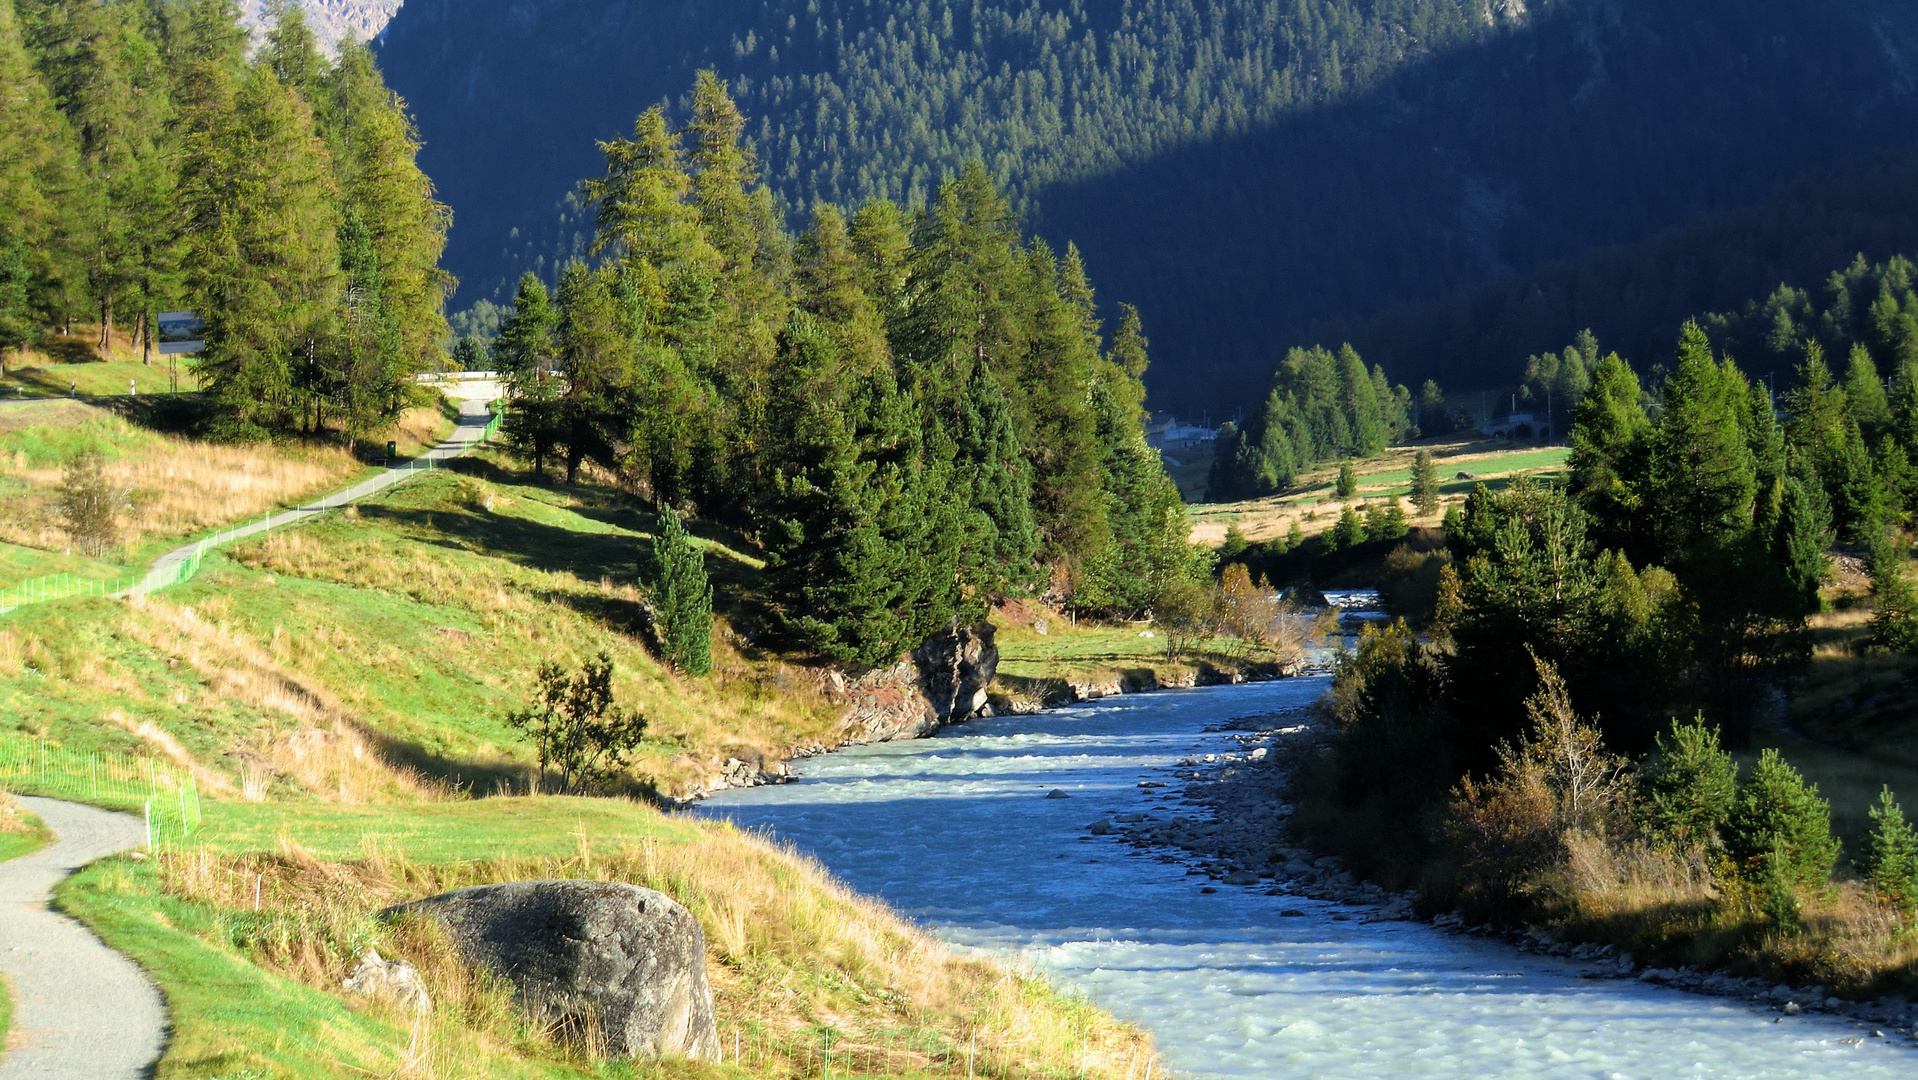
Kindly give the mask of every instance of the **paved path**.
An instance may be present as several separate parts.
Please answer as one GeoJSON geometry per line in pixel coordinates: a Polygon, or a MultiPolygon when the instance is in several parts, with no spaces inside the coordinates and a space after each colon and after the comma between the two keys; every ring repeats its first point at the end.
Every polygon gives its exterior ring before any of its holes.
{"type": "Polygon", "coordinates": [[[146,830],[140,818],[79,804],[36,797],[20,797],[18,801],[56,833],[56,841],[37,853],[0,864],[0,966],[10,985],[14,1008],[6,1055],[0,1058],[0,1080],[130,1080],[148,1076],[163,1047],[166,1011],[160,994],[135,963],[111,949],[79,922],[48,909],[50,892],[62,879],[93,860],[146,844],[146,830]]]}
{"type": "Polygon", "coordinates": [[[222,544],[299,522],[319,513],[354,503],[432,466],[439,461],[465,454],[477,444],[491,418],[487,398],[470,398],[460,401],[461,414],[458,426],[449,438],[411,462],[385,471],[361,483],[302,506],[217,533],[215,537],[185,545],[160,556],[150,567],[145,577],[122,595],[145,595],[178,581],[180,566],[206,547],[222,544]]]}

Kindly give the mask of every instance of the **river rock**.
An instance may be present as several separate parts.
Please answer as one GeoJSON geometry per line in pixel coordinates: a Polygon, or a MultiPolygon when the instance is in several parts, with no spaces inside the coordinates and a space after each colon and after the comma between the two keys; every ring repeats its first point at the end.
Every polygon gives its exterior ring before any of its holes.
{"type": "Polygon", "coordinates": [[[939,722],[948,723],[966,719],[987,704],[987,688],[996,675],[999,653],[994,642],[995,629],[990,622],[983,620],[971,627],[954,626],[930,636],[911,656],[918,671],[921,690],[939,722]]]}
{"type": "Polygon", "coordinates": [[[1057,800],[1058,799],[1067,799],[1071,797],[1070,794],[1061,789],[1053,789],[1044,797],[1047,799],[1057,800]]]}
{"type": "Polygon", "coordinates": [[[545,880],[486,885],[458,890],[385,910],[382,914],[419,913],[443,920],[464,963],[496,972],[513,982],[521,1006],[531,1016],[578,1037],[597,1027],[592,1044],[607,1057],[682,1056],[717,1062],[720,1056],[712,993],[707,979],[703,933],[695,917],[672,899],[654,890],[617,882],[545,880]]]}
{"type": "Polygon", "coordinates": [[[389,961],[380,956],[377,950],[369,947],[344,982],[345,989],[357,995],[391,1001],[416,1014],[422,1015],[432,1012],[430,996],[415,966],[403,960],[389,961]]]}
{"type": "Polygon", "coordinates": [[[1089,832],[1094,835],[1106,835],[1112,833],[1112,825],[1109,819],[1101,819],[1092,823],[1087,827],[1089,832]]]}

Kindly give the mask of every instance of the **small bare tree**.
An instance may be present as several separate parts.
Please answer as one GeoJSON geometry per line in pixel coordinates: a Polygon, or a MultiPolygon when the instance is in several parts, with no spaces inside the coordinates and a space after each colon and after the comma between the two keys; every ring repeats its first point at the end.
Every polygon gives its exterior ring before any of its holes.
{"type": "Polygon", "coordinates": [[[76,455],[67,462],[55,504],[74,549],[86,555],[99,557],[117,543],[119,518],[129,505],[129,491],[105,476],[101,455],[93,450],[76,455]]]}
{"type": "Polygon", "coordinates": [[[559,773],[562,794],[577,791],[625,766],[630,752],[643,740],[646,722],[641,713],[616,707],[612,684],[613,660],[603,651],[583,664],[579,673],[569,676],[558,663],[542,662],[538,674],[539,686],[528,708],[507,715],[508,725],[526,732],[537,752],[542,780],[549,770],[559,773]]]}

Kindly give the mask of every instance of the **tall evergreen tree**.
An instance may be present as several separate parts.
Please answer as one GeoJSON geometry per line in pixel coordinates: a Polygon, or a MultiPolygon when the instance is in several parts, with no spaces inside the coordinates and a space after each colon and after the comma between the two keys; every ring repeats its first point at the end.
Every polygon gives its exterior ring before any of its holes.
{"type": "Polygon", "coordinates": [[[655,603],[666,660],[688,675],[703,676],[711,671],[712,590],[708,580],[702,552],[694,546],[677,514],[669,510],[661,514],[651,547],[649,587],[655,603]]]}

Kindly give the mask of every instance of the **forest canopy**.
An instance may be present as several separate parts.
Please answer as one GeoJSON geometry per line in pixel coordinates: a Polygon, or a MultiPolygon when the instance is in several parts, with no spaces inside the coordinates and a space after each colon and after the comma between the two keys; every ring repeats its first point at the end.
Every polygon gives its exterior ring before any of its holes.
{"type": "Polygon", "coordinates": [[[683,127],[655,106],[638,117],[630,135],[601,143],[605,170],[582,188],[596,220],[589,256],[566,263],[553,290],[528,272],[502,320],[492,355],[511,385],[507,435],[543,472],[549,461],[570,479],[588,464],[616,472],[663,508],[685,509],[747,529],[766,549],[770,589],[790,631],[824,654],[853,665],[885,665],[942,627],[977,620],[996,597],[1041,593],[1084,610],[1139,614],[1167,584],[1204,573],[1206,558],[1189,543],[1182,501],[1142,433],[1147,341],[1136,313],[1125,307],[1109,338],[1080,254],[1021,237],[1013,211],[980,162],[969,164],[919,213],[876,198],[849,213],[822,201],[799,236],[789,236],[744,135],[747,123],[718,77],[702,71],[683,127]]]}
{"type": "Polygon", "coordinates": [[[297,5],[282,5],[267,38],[252,55],[233,0],[0,0],[0,350],[28,348],[77,319],[96,325],[102,348],[123,329],[150,360],[159,311],[193,309],[207,322],[206,349],[197,360],[214,430],[233,437],[330,430],[352,441],[379,431],[413,400],[413,375],[440,366],[444,299],[452,283],[438,266],[450,218],[415,161],[420,142],[404,105],[386,86],[367,49],[348,40],[333,63],[323,59],[297,5]]]}

